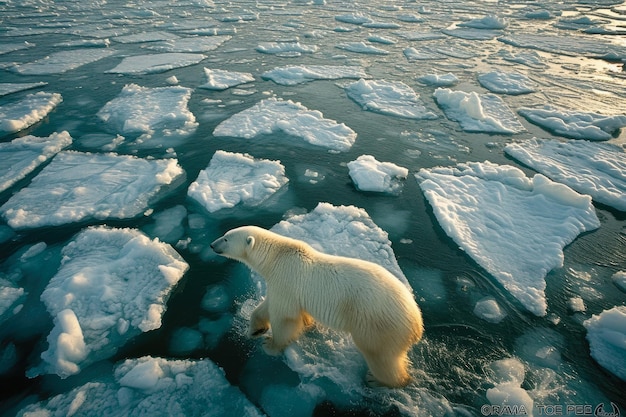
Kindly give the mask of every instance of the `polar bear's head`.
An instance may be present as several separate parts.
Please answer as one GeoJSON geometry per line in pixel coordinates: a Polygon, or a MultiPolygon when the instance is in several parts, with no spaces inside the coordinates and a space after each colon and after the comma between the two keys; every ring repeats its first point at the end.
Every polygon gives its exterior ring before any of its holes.
{"type": "Polygon", "coordinates": [[[250,252],[254,247],[257,237],[263,229],[253,226],[243,226],[229,231],[223,236],[211,243],[211,248],[219,255],[241,261],[246,261],[250,252]]]}

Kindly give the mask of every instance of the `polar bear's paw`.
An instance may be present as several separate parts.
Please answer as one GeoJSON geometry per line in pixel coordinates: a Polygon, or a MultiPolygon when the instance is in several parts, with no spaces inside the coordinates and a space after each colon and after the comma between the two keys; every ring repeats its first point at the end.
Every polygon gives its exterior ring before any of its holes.
{"type": "Polygon", "coordinates": [[[258,338],[263,336],[268,332],[269,328],[270,327],[262,327],[254,329],[255,328],[250,327],[248,330],[248,337],[251,338],[258,338]]]}
{"type": "Polygon", "coordinates": [[[368,370],[365,377],[365,381],[367,386],[371,388],[382,388],[386,386],[376,379],[370,370],[368,370]]]}
{"type": "Polygon", "coordinates": [[[278,356],[282,353],[282,349],[276,347],[272,338],[270,337],[269,337],[264,340],[263,345],[263,349],[267,355],[274,356],[278,356]]]}

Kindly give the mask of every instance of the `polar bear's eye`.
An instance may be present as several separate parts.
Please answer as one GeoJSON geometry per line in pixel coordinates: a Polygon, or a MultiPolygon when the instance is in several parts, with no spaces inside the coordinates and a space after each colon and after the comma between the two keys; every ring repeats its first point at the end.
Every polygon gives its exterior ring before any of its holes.
{"type": "Polygon", "coordinates": [[[225,237],[224,240],[224,242],[227,242],[228,241],[225,237]]]}

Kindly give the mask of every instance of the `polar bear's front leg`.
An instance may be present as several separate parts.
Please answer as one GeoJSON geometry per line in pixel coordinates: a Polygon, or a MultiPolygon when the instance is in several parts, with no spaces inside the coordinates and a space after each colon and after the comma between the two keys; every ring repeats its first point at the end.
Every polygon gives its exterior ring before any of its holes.
{"type": "Polygon", "coordinates": [[[264,342],[263,348],[268,355],[276,356],[282,352],[289,344],[297,339],[303,331],[305,327],[305,324],[302,315],[295,318],[284,318],[272,323],[272,337],[268,337],[264,342]]]}
{"type": "Polygon", "coordinates": [[[248,337],[253,338],[259,337],[263,335],[268,331],[270,326],[269,315],[269,304],[267,296],[255,309],[252,314],[250,320],[248,332],[248,337]]]}

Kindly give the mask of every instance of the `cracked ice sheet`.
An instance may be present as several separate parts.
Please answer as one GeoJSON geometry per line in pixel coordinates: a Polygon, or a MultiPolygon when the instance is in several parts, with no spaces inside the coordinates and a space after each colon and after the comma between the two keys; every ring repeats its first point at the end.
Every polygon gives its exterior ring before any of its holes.
{"type": "Polygon", "coordinates": [[[381,80],[366,80],[362,79],[346,86],[345,90],[348,96],[364,109],[374,112],[389,115],[419,120],[422,119],[436,119],[437,115],[427,110],[424,106],[415,91],[405,84],[401,82],[392,82],[381,80]]]}
{"type": "Polygon", "coordinates": [[[580,233],[598,228],[600,224],[589,196],[581,195],[564,185],[553,182],[540,174],[528,179],[520,169],[510,166],[487,162],[459,164],[454,168],[421,169],[416,177],[442,228],[464,251],[486,270],[513,296],[535,315],[544,316],[547,310],[545,295],[545,277],[548,272],[563,265],[563,248],[574,240],[580,233]]]}
{"type": "Polygon", "coordinates": [[[217,137],[239,137],[249,139],[262,134],[270,134],[278,131],[282,131],[290,135],[303,138],[308,143],[335,151],[348,151],[356,139],[357,134],[344,124],[340,124],[333,120],[324,118],[321,112],[308,109],[299,103],[290,100],[285,101],[274,98],[270,98],[261,101],[250,108],[234,115],[219,124],[214,130],[213,135],[217,137]]]}
{"type": "Polygon", "coordinates": [[[150,160],[112,154],[94,154],[69,151],[62,151],[33,180],[30,185],[16,193],[0,208],[0,212],[12,228],[19,229],[49,226],[55,226],[92,219],[124,219],[137,217],[143,213],[156,198],[160,191],[175,182],[184,172],[175,159],[159,160],[150,160]]]}
{"type": "Polygon", "coordinates": [[[13,133],[23,130],[37,123],[42,120],[51,112],[55,109],[58,104],[62,102],[62,98],[60,94],[56,93],[39,92],[27,95],[24,99],[17,102],[5,105],[0,107],[0,134],[13,133]]]}
{"type": "Polygon", "coordinates": [[[211,213],[224,208],[230,208],[240,204],[248,206],[255,206],[261,204],[284,186],[288,182],[283,165],[278,161],[262,159],[256,159],[247,154],[233,153],[218,150],[213,156],[208,167],[200,172],[196,180],[189,186],[188,195],[200,203],[211,213]]]}
{"type": "Polygon", "coordinates": [[[299,65],[294,66],[278,67],[271,70],[267,71],[260,76],[264,79],[269,79],[278,84],[283,85],[294,85],[309,82],[315,80],[331,80],[345,78],[354,78],[358,79],[367,77],[367,75],[361,67],[355,66],[308,65],[310,66],[299,65]]]}
{"type": "Polygon", "coordinates": [[[447,88],[438,88],[434,93],[434,97],[437,103],[442,109],[448,118],[458,122],[463,130],[469,132],[479,132],[509,134],[519,133],[525,131],[525,129],[504,101],[499,96],[492,94],[479,94],[475,92],[468,93],[461,91],[454,91],[447,88]]]}
{"type": "Polygon", "coordinates": [[[0,192],[4,191],[13,185],[18,181],[24,178],[42,164],[62,150],[72,144],[72,139],[68,132],[65,131],[60,133],[54,133],[46,138],[31,136],[27,136],[15,139],[8,143],[0,143],[0,192]]]}
{"type": "Polygon", "coordinates": [[[597,202],[611,206],[622,211],[626,211],[626,153],[623,148],[612,144],[583,141],[569,141],[565,142],[535,138],[520,143],[510,144],[505,147],[506,153],[526,165],[558,182],[565,184],[580,193],[588,194],[597,202]]]}
{"type": "Polygon", "coordinates": [[[101,375],[97,382],[90,382],[41,402],[28,405],[18,412],[18,416],[22,417],[38,415],[85,415],[95,416],[118,415],[131,416],[162,415],[183,416],[206,415],[208,409],[211,417],[258,417],[263,416],[239,390],[228,382],[222,369],[208,359],[198,360],[174,360],[146,356],[136,359],[128,359],[115,366],[112,374],[101,375]]]}
{"type": "Polygon", "coordinates": [[[42,363],[29,371],[31,377],[38,374],[53,373],[63,378],[78,373],[89,364],[112,356],[120,346],[138,334],[159,328],[169,294],[188,269],[188,265],[172,247],[156,239],[152,240],[141,232],[133,229],[116,229],[100,226],[85,229],[63,248],[61,266],[40,297],[54,320],[54,326],[48,337],[48,349],[41,354],[42,363]]]}
{"type": "Polygon", "coordinates": [[[199,63],[207,57],[206,55],[190,53],[162,53],[160,54],[154,54],[134,56],[124,58],[123,61],[114,68],[106,71],[107,73],[132,74],[152,74],[165,72],[177,68],[185,67],[199,63]]]}

